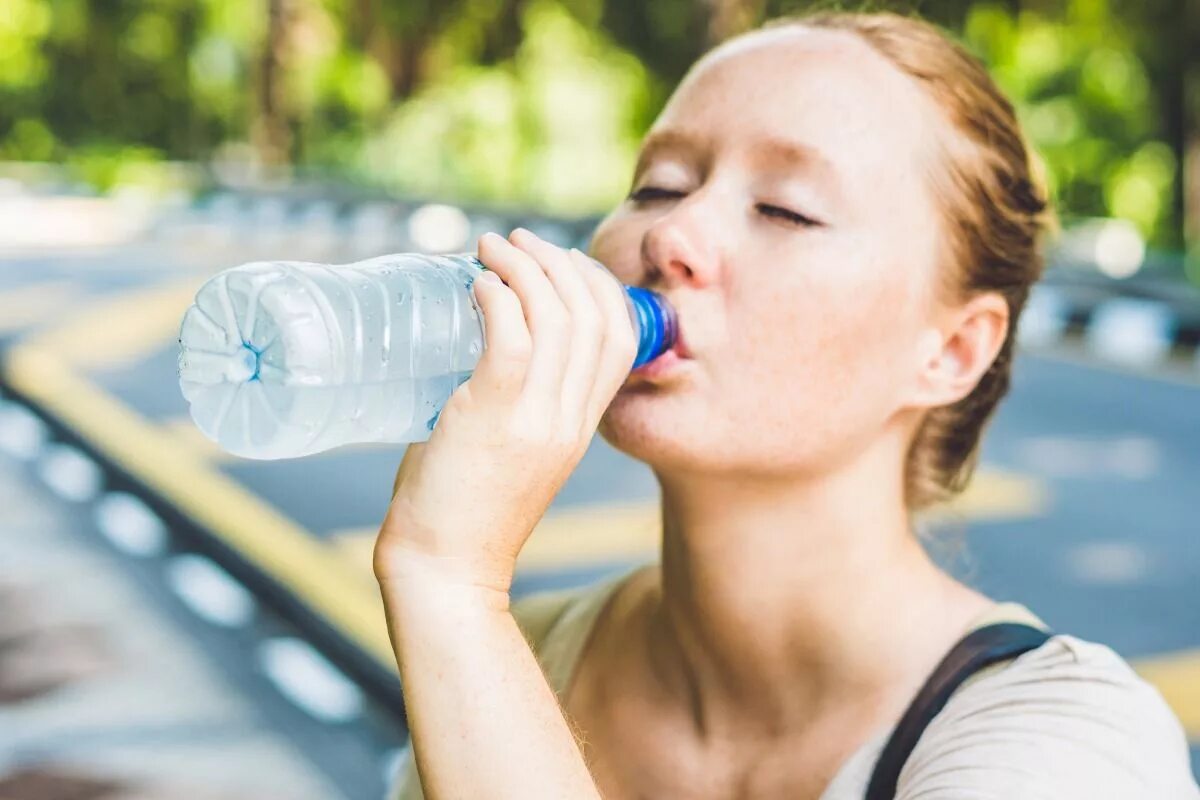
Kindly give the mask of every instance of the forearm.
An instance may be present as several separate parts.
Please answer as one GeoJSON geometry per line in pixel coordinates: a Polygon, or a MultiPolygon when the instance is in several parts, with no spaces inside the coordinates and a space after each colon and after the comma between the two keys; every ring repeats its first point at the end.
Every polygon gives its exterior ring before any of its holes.
{"type": "Polygon", "coordinates": [[[413,750],[426,797],[435,800],[450,798],[596,798],[600,797],[572,733],[536,659],[509,610],[506,598],[493,592],[451,583],[417,568],[394,574],[381,584],[388,624],[402,679],[413,750]]]}

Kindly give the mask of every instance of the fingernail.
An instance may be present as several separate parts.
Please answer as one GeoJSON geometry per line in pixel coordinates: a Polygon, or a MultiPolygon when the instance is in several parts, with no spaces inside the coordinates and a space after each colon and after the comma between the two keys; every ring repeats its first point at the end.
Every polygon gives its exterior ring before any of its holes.
{"type": "Polygon", "coordinates": [[[488,240],[499,240],[503,241],[503,237],[502,237],[496,232],[489,231],[483,234],[482,238],[488,240]]]}
{"type": "Polygon", "coordinates": [[[485,282],[497,284],[501,284],[502,282],[501,278],[493,272],[489,271],[483,271],[476,280],[486,281],[485,282]]]}

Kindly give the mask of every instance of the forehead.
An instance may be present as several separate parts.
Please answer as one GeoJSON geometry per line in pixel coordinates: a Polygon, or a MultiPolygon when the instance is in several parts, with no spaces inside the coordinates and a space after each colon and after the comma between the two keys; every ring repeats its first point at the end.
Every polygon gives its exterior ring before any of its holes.
{"type": "Polygon", "coordinates": [[[932,101],[918,85],[857,36],[847,32],[795,27],[754,32],[728,42],[702,58],[682,81],[653,127],[684,130],[713,148],[744,149],[761,140],[789,140],[818,151],[847,180],[878,180],[880,170],[903,173],[921,171],[939,122],[932,101]]]}

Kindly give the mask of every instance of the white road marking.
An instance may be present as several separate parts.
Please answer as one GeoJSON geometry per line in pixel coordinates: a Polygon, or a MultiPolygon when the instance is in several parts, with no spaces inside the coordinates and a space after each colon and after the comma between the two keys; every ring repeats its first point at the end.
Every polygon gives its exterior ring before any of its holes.
{"type": "Polygon", "coordinates": [[[148,557],[160,555],[166,550],[167,532],[165,524],[142,500],[126,492],[109,492],[104,495],[95,506],[93,513],[94,520],[99,530],[112,545],[127,554],[140,557],[148,557]]]}
{"type": "Polygon", "coordinates": [[[1023,469],[1041,475],[1062,478],[1100,477],[1108,476],[1131,480],[1147,480],[1159,474],[1164,460],[1161,445],[1153,439],[1135,434],[1108,438],[1096,438],[1053,436],[1029,437],[1019,442],[1017,448],[1023,469]]]}
{"type": "Polygon", "coordinates": [[[260,665],[266,675],[287,698],[315,718],[328,723],[345,723],[355,718],[361,713],[363,702],[362,691],[311,646],[299,639],[286,637],[266,640],[259,645],[258,657],[260,665]]]}
{"type": "Polygon", "coordinates": [[[103,474],[98,465],[89,457],[71,445],[56,443],[47,446],[38,466],[38,474],[50,489],[61,498],[72,501],[82,502],[93,499],[101,489],[103,474]]]}
{"type": "Polygon", "coordinates": [[[48,437],[47,425],[36,415],[22,405],[14,402],[0,401],[0,451],[23,461],[31,461],[39,455],[48,437]]]}
{"type": "Polygon", "coordinates": [[[251,621],[256,611],[256,601],[250,592],[240,583],[219,566],[207,558],[190,553],[171,558],[166,567],[166,576],[169,586],[194,613],[213,624],[229,628],[243,627],[251,621]]]}
{"type": "Polygon", "coordinates": [[[1067,554],[1067,567],[1070,574],[1083,583],[1103,585],[1129,585],[1140,582],[1150,573],[1151,559],[1143,547],[1131,542],[1109,541],[1105,542],[1090,542],[1073,547],[1067,554]]]}

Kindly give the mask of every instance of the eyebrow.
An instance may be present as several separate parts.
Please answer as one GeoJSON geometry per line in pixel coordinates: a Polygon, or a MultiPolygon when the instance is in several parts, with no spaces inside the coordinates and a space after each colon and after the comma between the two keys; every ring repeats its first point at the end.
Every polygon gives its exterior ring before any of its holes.
{"type": "MultiPolygon", "coordinates": [[[[754,140],[748,151],[747,161],[757,167],[764,169],[780,166],[796,169],[814,174],[828,184],[833,191],[840,188],[837,171],[827,157],[813,146],[775,136],[767,136],[754,140]]],[[[634,172],[635,180],[659,153],[670,150],[679,150],[693,154],[702,150],[705,143],[700,137],[679,129],[665,129],[649,134],[644,141],[634,172]]]]}
{"type": "Polygon", "coordinates": [[[650,133],[644,139],[634,172],[635,177],[641,174],[650,161],[661,152],[669,150],[680,150],[688,152],[698,152],[702,147],[703,143],[696,137],[684,132],[672,129],[665,129],[650,133]]]}

